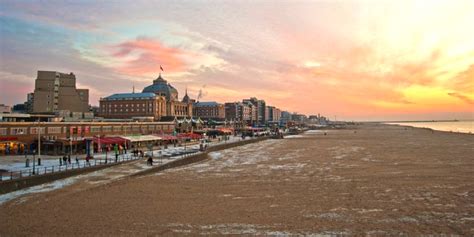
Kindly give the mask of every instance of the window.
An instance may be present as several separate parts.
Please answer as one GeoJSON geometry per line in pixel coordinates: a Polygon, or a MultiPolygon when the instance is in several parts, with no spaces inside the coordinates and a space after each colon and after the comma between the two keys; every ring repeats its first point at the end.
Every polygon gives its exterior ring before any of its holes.
{"type": "Polygon", "coordinates": [[[103,132],[111,132],[112,130],[112,126],[103,126],[102,129],[103,132]]]}
{"type": "Polygon", "coordinates": [[[97,133],[101,132],[101,127],[99,126],[91,126],[91,130],[90,128],[91,133],[97,133]]]}
{"type": "Polygon", "coordinates": [[[10,135],[26,135],[27,133],[27,129],[25,128],[10,128],[10,135]]]}
{"type": "Polygon", "coordinates": [[[7,128],[0,128],[0,135],[7,135],[7,128]]]}
{"type": "Polygon", "coordinates": [[[61,129],[62,131],[61,127],[48,127],[48,134],[57,134],[61,133],[61,129]]]}
{"type": "Polygon", "coordinates": [[[114,126],[113,129],[114,132],[121,132],[122,131],[122,127],[120,126],[114,126]]]}
{"type": "MultiPolygon", "coordinates": [[[[38,128],[36,127],[31,127],[30,130],[30,134],[38,134],[38,128]]],[[[40,130],[40,134],[45,134],[45,132],[46,132],[44,127],[41,127],[40,130]]],[[[26,130],[25,133],[26,135],[26,130]]]]}

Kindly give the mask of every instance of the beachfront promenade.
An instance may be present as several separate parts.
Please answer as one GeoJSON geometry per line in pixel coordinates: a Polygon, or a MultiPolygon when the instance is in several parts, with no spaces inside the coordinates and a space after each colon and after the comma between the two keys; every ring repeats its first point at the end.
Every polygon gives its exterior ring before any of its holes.
{"type": "MultiPolygon", "coordinates": [[[[200,141],[192,141],[179,145],[155,146],[150,150],[148,149],[143,151],[143,157],[139,154],[134,154],[129,150],[127,153],[119,154],[116,158],[114,152],[102,153],[98,153],[94,154],[94,159],[86,160],[85,155],[75,155],[68,161],[63,161],[62,157],[54,156],[42,156],[40,165],[38,165],[38,159],[35,160],[35,167],[33,172],[33,161],[32,156],[26,157],[30,160],[29,167],[26,167],[26,158],[22,156],[10,156],[2,157],[0,164],[0,170],[4,170],[0,175],[0,181],[4,181],[34,176],[38,176],[60,172],[66,172],[81,169],[99,166],[109,166],[114,164],[136,160],[146,157],[153,157],[155,164],[162,164],[167,161],[184,157],[185,156],[198,153],[200,150],[200,141]]],[[[216,138],[205,143],[206,147],[212,147],[220,144],[231,143],[243,140],[241,136],[227,136],[225,140],[224,137],[216,138]]],[[[253,138],[247,137],[247,140],[253,138]]]]}

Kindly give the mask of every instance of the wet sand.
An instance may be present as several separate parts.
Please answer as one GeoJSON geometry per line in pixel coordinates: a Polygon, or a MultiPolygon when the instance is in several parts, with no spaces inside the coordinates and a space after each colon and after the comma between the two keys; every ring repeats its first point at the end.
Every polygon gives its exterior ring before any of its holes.
{"type": "Polygon", "coordinates": [[[40,235],[57,236],[107,235],[146,235],[249,234],[253,235],[304,234],[390,235],[407,234],[456,234],[470,236],[474,234],[474,135],[440,132],[395,126],[367,124],[353,129],[327,131],[327,136],[320,131],[308,133],[281,140],[270,140],[212,153],[207,161],[138,178],[127,178],[98,185],[85,181],[52,192],[33,194],[25,198],[18,198],[0,205],[0,236],[40,235]]]}

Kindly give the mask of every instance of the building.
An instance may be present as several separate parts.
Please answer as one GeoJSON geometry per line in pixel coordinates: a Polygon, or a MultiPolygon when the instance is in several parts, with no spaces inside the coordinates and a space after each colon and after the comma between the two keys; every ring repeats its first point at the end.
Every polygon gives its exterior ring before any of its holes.
{"type": "Polygon", "coordinates": [[[252,120],[252,118],[251,114],[252,110],[251,106],[246,103],[238,102],[232,102],[230,103],[225,103],[225,115],[226,119],[230,121],[234,121],[243,122],[250,125],[252,120]]]}
{"type": "Polygon", "coordinates": [[[256,108],[256,123],[259,125],[264,125],[266,120],[265,119],[266,104],[264,100],[258,100],[257,98],[253,97],[249,98],[251,99],[244,99],[243,102],[252,103],[256,108]]]}
{"type": "Polygon", "coordinates": [[[12,111],[11,106],[6,105],[4,104],[0,104],[0,113],[2,114],[7,113],[11,113],[12,111]]]}
{"type": "Polygon", "coordinates": [[[221,104],[213,101],[211,102],[200,102],[194,103],[193,108],[193,116],[197,118],[200,118],[206,120],[212,119],[217,120],[222,120],[226,118],[225,115],[225,108],[224,104],[221,104]]]}
{"type": "Polygon", "coordinates": [[[281,111],[280,124],[282,125],[286,125],[290,120],[291,122],[291,113],[287,111],[281,111]]]}
{"type": "Polygon", "coordinates": [[[124,137],[132,135],[169,134],[175,130],[175,122],[43,122],[4,122],[0,128],[0,155],[32,153],[37,150],[38,144],[38,137],[41,141],[41,154],[68,154],[74,148],[70,145],[74,145],[76,152],[84,154],[86,141],[91,140],[100,136],[117,136],[124,137]]]}
{"type": "Polygon", "coordinates": [[[61,110],[68,110],[72,112],[89,112],[89,93],[88,89],[76,89],[76,77],[72,72],[68,74],[54,71],[38,71],[36,80],[35,81],[35,89],[32,95],[29,94],[27,103],[32,103],[32,113],[55,113],[61,110]]]}
{"type": "Polygon", "coordinates": [[[153,93],[159,96],[163,96],[166,100],[166,113],[164,116],[181,118],[186,117],[191,117],[193,111],[192,107],[194,101],[190,99],[186,92],[184,97],[182,101],[179,101],[178,96],[178,91],[162,77],[160,73],[158,78],[154,80],[152,85],[145,87],[142,92],[145,93],[153,93]]]}
{"type": "Polygon", "coordinates": [[[293,113],[291,116],[291,120],[298,123],[305,123],[307,119],[307,116],[303,114],[293,113]]]}
{"type": "Polygon", "coordinates": [[[149,117],[156,121],[159,120],[166,115],[166,100],[164,96],[160,96],[154,93],[119,93],[100,99],[99,117],[118,119],[124,119],[145,117],[149,117]]]}
{"type": "Polygon", "coordinates": [[[176,118],[182,118],[191,117],[193,110],[192,110],[194,101],[189,98],[187,91],[182,101],[179,101],[178,96],[178,91],[165,80],[164,80],[160,74],[158,78],[154,80],[152,84],[144,88],[142,93],[122,93],[114,94],[105,98],[101,98],[100,103],[99,115],[105,118],[122,119],[145,118],[150,118],[155,121],[162,120],[168,120],[176,118]]]}
{"type": "Polygon", "coordinates": [[[273,118],[273,122],[280,122],[281,118],[281,110],[278,108],[274,107],[273,109],[273,113],[272,118],[273,118]]]}
{"type": "Polygon", "coordinates": [[[258,110],[256,105],[255,105],[251,102],[247,100],[247,101],[244,100],[243,104],[249,108],[249,118],[250,119],[246,120],[249,125],[254,126],[258,125],[258,110]]]}
{"type": "Polygon", "coordinates": [[[266,123],[271,122],[273,122],[273,109],[276,107],[270,106],[266,106],[265,115],[265,119],[266,123]]]}

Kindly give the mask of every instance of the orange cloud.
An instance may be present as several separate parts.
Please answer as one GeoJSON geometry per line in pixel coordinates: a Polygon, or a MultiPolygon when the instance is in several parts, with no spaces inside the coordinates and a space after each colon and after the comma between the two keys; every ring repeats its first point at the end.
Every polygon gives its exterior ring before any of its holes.
{"type": "Polygon", "coordinates": [[[167,47],[158,41],[144,38],[138,38],[138,39],[121,43],[112,47],[114,51],[111,55],[123,63],[116,69],[120,72],[131,75],[142,75],[152,73],[160,72],[160,65],[163,65],[164,70],[173,72],[182,71],[186,65],[182,57],[186,52],[176,48],[167,47]]]}

